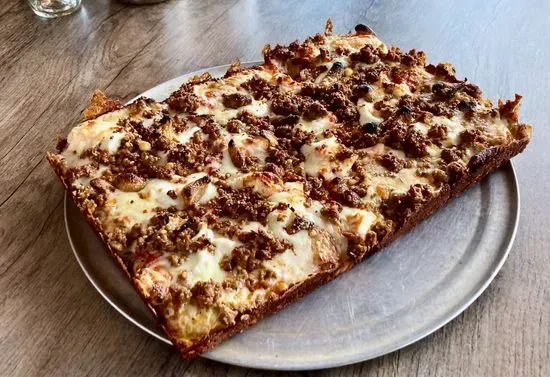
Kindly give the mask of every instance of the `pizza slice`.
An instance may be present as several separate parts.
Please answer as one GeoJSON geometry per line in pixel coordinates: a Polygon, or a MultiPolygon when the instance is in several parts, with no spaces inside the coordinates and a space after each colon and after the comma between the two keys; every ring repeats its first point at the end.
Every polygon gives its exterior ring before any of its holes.
{"type": "Polygon", "coordinates": [[[125,106],[96,92],[82,122],[47,157],[68,193],[142,297],[184,358],[193,358],[265,316],[280,309],[374,253],[524,149],[529,142],[531,127],[518,122],[519,96],[494,108],[475,85],[457,78],[450,64],[426,65],[424,52],[412,51],[405,53],[381,43],[367,27],[359,25],[354,33],[332,36],[329,24],[325,33],[289,45],[264,48],[265,65],[244,68],[235,63],[223,78],[195,77],[161,103],[143,97],[125,106]]]}

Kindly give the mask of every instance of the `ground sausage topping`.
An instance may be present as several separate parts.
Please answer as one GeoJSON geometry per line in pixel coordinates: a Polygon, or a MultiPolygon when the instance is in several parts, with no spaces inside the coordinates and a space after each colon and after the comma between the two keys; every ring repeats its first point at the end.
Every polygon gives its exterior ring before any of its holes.
{"type": "Polygon", "coordinates": [[[249,96],[245,94],[239,93],[234,93],[230,94],[223,94],[222,99],[224,106],[228,108],[235,109],[248,105],[252,103],[252,98],[249,96]]]}
{"type": "Polygon", "coordinates": [[[58,154],[48,156],[84,213],[91,217],[140,289],[176,340],[185,346],[247,318],[248,311],[273,300],[309,279],[344,270],[379,248],[444,190],[463,185],[508,143],[529,134],[528,126],[518,124],[519,96],[493,108],[477,86],[459,78],[450,63],[427,64],[424,52],[413,50],[406,52],[384,45],[366,25],[358,25],[354,34],[334,37],[328,24],[326,34],[318,34],[302,42],[265,48],[263,66],[247,67],[234,63],[224,78],[214,79],[205,73],[184,84],[161,103],[143,97],[126,106],[96,94],[84,122],[58,143],[58,154]]]}

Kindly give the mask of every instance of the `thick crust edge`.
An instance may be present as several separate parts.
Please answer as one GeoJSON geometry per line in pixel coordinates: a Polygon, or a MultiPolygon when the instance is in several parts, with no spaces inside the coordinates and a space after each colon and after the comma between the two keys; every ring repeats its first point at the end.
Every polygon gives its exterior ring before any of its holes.
{"type": "Polygon", "coordinates": [[[83,120],[85,121],[94,119],[103,114],[120,109],[122,106],[121,101],[109,99],[103,92],[99,90],[95,90],[89,102],[87,107],[83,113],[83,120]]]}

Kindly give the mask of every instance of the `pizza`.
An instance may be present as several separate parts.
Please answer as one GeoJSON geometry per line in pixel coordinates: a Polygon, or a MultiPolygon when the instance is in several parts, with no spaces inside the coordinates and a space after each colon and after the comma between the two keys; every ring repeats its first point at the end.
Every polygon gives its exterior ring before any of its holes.
{"type": "Polygon", "coordinates": [[[192,358],[334,278],[389,243],[521,151],[530,141],[531,127],[517,121],[521,96],[493,106],[476,85],[457,78],[450,63],[427,64],[424,52],[386,46],[363,24],[347,35],[333,35],[329,22],[325,32],[300,42],[263,48],[265,64],[249,67],[233,64],[222,79],[205,74],[191,79],[162,102],[142,97],[124,106],[96,91],[81,123],[58,143],[57,151],[46,156],[74,202],[125,273],[183,357],[192,358]]]}

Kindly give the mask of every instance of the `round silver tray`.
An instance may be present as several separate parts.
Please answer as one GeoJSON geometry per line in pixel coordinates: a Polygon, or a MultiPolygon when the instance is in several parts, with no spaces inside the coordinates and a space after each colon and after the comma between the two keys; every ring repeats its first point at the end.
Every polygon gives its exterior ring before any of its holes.
{"type": "MultiPolygon", "coordinates": [[[[278,313],[267,318],[205,354],[206,358],[240,366],[266,369],[289,370],[319,369],[349,364],[377,357],[404,347],[430,334],[450,321],[467,308],[489,285],[505,261],[515,236],[519,215],[519,193],[513,166],[508,163],[419,225],[406,235],[350,271],[278,313]]],[[[170,343],[130,284],[103,247],[74,205],[65,198],[65,221],[70,244],[79,263],[91,283],[111,305],[133,324],[162,341],[170,343]]],[[[147,91],[142,94],[161,101],[190,77],[207,70],[201,70],[173,79],[147,91]]],[[[206,69],[214,76],[223,76],[228,65],[206,69]]]]}

